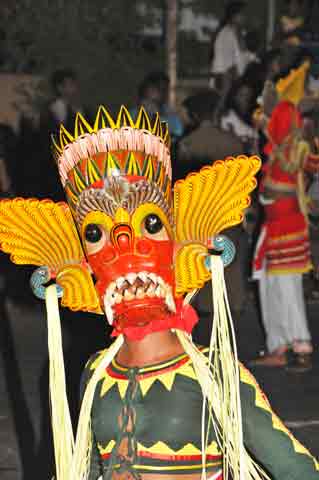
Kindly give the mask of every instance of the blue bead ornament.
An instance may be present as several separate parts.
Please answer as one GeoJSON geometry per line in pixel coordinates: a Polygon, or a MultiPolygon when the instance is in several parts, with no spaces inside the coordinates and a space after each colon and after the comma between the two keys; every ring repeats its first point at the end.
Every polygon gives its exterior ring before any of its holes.
{"type": "MultiPolygon", "coordinates": [[[[227,236],[223,235],[219,235],[214,238],[212,244],[214,250],[218,252],[222,252],[221,254],[221,258],[223,262],[224,268],[230,265],[234,259],[236,254],[236,248],[234,244],[227,236]]],[[[205,260],[205,264],[208,269],[211,270],[210,259],[210,255],[208,255],[205,260]]]]}
{"type": "MultiPolygon", "coordinates": [[[[31,276],[30,281],[30,285],[34,295],[41,300],[45,300],[45,295],[46,289],[45,284],[49,282],[51,278],[49,268],[45,266],[41,266],[34,271],[31,276]]],[[[56,284],[57,292],[59,298],[63,297],[63,289],[60,285],[56,284]]]]}

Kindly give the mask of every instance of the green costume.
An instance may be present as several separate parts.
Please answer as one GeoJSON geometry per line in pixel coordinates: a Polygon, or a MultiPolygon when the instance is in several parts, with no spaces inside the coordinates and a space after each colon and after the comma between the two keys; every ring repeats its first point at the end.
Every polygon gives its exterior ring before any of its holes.
{"type": "MultiPolygon", "coordinates": [[[[185,354],[164,362],[142,368],[126,368],[117,364],[114,358],[97,386],[92,411],[92,426],[94,441],[89,480],[97,480],[102,474],[104,479],[112,478],[112,472],[132,472],[132,478],[139,478],[138,474],[150,473],[179,475],[202,472],[201,439],[202,392],[198,383],[189,357],[185,354]]],[[[240,365],[240,391],[242,408],[244,441],[246,447],[255,458],[260,461],[273,480],[314,480],[319,478],[318,464],[310,454],[292,435],[272,411],[264,394],[251,374],[244,366],[240,365]]],[[[217,444],[215,432],[211,428],[206,459],[206,470],[212,476],[222,469],[222,456],[217,444]]],[[[83,387],[94,371],[96,360],[105,352],[100,352],[90,359],[83,375],[83,387]]],[[[202,351],[207,354],[208,348],[202,351]]]]}

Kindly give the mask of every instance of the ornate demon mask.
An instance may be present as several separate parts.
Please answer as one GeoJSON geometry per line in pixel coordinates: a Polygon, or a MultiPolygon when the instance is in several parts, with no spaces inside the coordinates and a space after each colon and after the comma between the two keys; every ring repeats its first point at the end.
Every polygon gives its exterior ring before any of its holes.
{"type": "MultiPolygon", "coordinates": [[[[106,314],[109,322],[115,326],[116,331],[134,335],[140,338],[148,332],[176,326],[191,331],[192,320],[181,325],[182,300],[185,293],[201,287],[212,276],[205,262],[209,248],[218,249],[220,238],[216,237],[221,231],[242,221],[243,211],[249,204],[249,194],[255,186],[254,176],[261,165],[257,157],[230,158],[223,162],[219,161],[175,184],[173,194],[171,186],[171,170],[168,129],[157,116],[152,122],[142,107],[135,123],[123,106],[116,120],[101,106],[94,125],[90,126],[81,115],[77,115],[74,135],[61,126],[59,140],[55,145],[58,167],[69,204],[22,199],[6,200],[0,203],[0,236],[1,248],[10,254],[15,263],[33,264],[41,267],[33,275],[32,284],[36,294],[42,298],[45,283],[54,278],[59,288],[63,305],[72,309],[106,314]]],[[[227,256],[227,248],[222,254],[227,256]]]]}

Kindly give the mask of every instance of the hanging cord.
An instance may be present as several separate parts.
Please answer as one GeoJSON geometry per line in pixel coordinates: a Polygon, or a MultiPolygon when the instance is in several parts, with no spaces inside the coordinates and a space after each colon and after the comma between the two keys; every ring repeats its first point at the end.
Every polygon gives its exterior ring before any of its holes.
{"type": "Polygon", "coordinates": [[[242,420],[239,387],[239,371],[237,357],[237,350],[233,325],[229,308],[224,278],[224,269],[223,264],[220,258],[215,256],[211,256],[213,309],[214,313],[212,333],[210,342],[209,359],[209,364],[213,364],[213,368],[221,397],[224,407],[222,411],[222,435],[221,439],[226,448],[223,459],[223,466],[225,478],[227,479],[232,466],[232,457],[235,458],[239,473],[238,477],[240,480],[244,479],[243,458],[244,447],[243,443],[242,420]],[[230,447],[227,444],[227,437],[232,439],[230,447]]]}
{"type": "Polygon", "coordinates": [[[51,416],[55,456],[56,474],[56,480],[65,480],[69,478],[68,476],[74,449],[74,438],[68,403],[66,391],[65,371],[64,364],[62,344],[61,326],[59,312],[58,296],[56,285],[51,285],[46,290],[45,295],[47,315],[48,335],[49,365],[49,376],[50,394],[51,416]]]}
{"type": "Polygon", "coordinates": [[[57,290],[56,285],[51,285],[46,290],[46,303],[48,330],[49,370],[51,416],[55,455],[56,473],[55,480],[87,480],[89,475],[92,443],[91,418],[91,411],[96,387],[104,372],[123,344],[124,338],[121,334],[100,359],[86,388],[81,407],[77,431],[76,440],[74,438],[66,391],[65,370],[63,356],[61,328],[57,290]]]}
{"type": "Polygon", "coordinates": [[[69,476],[62,480],[87,480],[89,475],[92,444],[91,415],[91,411],[95,392],[97,384],[103,375],[105,370],[109,365],[118,352],[124,341],[123,335],[119,335],[100,360],[86,388],[82,402],[79,419],[75,444],[74,454],[70,471],[69,476]]]}
{"type": "Polygon", "coordinates": [[[180,330],[176,332],[179,339],[184,349],[191,359],[197,377],[203,393],[202,440],[202,457],[203,461],[202,480],[206,480],[206,453],[209,435],[209,428],[214,427],[218,443],[223,455],[223,475],[225,480],[232,474],[233,480],[270,480],[260,467],[254,462],[245,449],[243,441],[241,409],[239,387],[239,371],[234,332],[224,279],[224,270],[222,260],[217,256],[211,256],[212,283],[213,293],[214,317],[208,358],[194,345],[190,336],[180,330]],[[209,427],[206,427],[206,413],[207,409],[209,414],[209,427]]]}

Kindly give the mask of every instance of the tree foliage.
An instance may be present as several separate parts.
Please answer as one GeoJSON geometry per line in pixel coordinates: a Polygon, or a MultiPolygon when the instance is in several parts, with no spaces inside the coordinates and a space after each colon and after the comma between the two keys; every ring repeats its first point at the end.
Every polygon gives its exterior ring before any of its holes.
{"type": "MultiPolygon", "coordinates": [[[[138,83],[148,72],[165,68],[165,57],[164,28],[162,38],[144,40],[141,34],[144,26],[154,23],[154,8],[163,9],[163,25],[165,25],[165,0],[14,0],[1,0],[0,8],[3,30],[2,37],[8,59],[6,67],[9,71],[28,72],[48,78],[55,69],[68,66],[75,69],[82,85],[83,101],[93,108],[101,102],[116,108],[122,103],[133,103],[138,83]],[[144,2],[146,15],[142,15],[137,6],[144,2]]],[[[204,74],[208,71],[210,45],[198,41],[193,33],[179,33],[178,44],[178,68],[180,76],[204,74]]],[[[191,6],[195,14],[211,13],[221,20],[227,0],[221,0],[217,2],[210,0],[179,0],[179,13],[184,5],[191,6]]],[[[247,2],[249,23],[263,38],[267,19],[267,0],[256,2],[252,0],[247,2]]],[[[278,12],[282,10],[283,0],[278,1],[278,12]]],[[[43,94],[43,83],[41,89],[43,94]]]]}
{"type": "Polygon", "coordinates": [[[163,68],[163,55],[160,49],[155,49],[143,43],[140,36],[141,29],[147,18],[140,18],[136,8],[136,3],[125,0],[106,1],[102,0],[18,0],[6,9],[6,30],[5,41],[12,64],[11,69],[17,71],[27,71],[47,77],[57,68],[72,67],[77,72],[82,85],[83,101],[92,106],[103,103],[116,107],[121,103],[134,98],[137,84],[146,73],[155,68],[163,68]]]}

